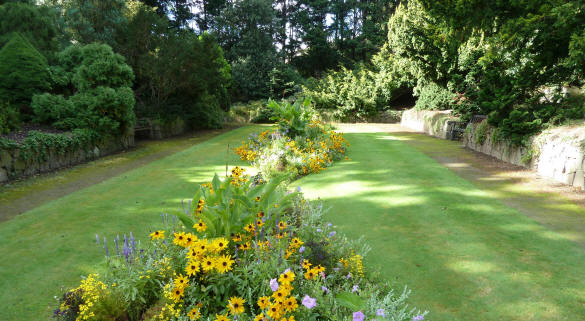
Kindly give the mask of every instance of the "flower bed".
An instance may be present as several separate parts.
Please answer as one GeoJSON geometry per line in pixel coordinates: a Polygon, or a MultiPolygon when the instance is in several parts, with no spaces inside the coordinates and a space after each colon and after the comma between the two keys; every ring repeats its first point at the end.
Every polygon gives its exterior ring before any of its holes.
{"type": "Polygon", "coordinates": [[[150,235],[151,242],[139,242],[132,235],[109,242],[97,238],[97,242],[105,248],[107,267],[105,273],[88,275],[79,286],[64,293],[55,315],[58,320],[217,320],[259,321],[264,320],[423,320],[423,314],[406,306],[407,290],[396,296],[389,285],[377,279],[362,265],[369,248],[359,240],[350,240],[336,232],[332,224],[323,224],[321,220],[322,207],[304,199],[300,191],[290,192],[284,188],[282,176],[267,182],[258,176],[252,177],[244,175],[242,169],[235,167],[231,176],[221,179],[216,175],[210,183],[202,185],[196,193],[189,209],[170,215],[163,215],[162,228],[155,229],[150,235]]]}
{"type": "Polygon", "coordinates": [[[337,133],[329,126],[324,124],[317,120],[316,115],[310,106],[310,101],[306,100],[292,104],[285,102],[281,104],[271,101],[268,105],[275,115],[274,119],[278,121],[278,128],[250,135],[247,141],[242,142],[241,146],[234,150],[244,160],[251,162],[265,177],[270,178],[285,172],[292,178],[311,173],[317,173],[329,166],[335,161],[344,158],[349,144],[341,133],[337,133]]]}

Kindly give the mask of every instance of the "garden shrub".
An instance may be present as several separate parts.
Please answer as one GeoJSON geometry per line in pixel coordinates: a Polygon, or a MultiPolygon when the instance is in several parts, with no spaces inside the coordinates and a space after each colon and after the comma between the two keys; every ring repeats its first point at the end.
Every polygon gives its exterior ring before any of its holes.
{"type": "Polygon", "coordinates": [[[33,97],[33,108],[35,112],[35,120],[63,129],[70,130],[76,128],[90,128],[104,135],[120,135],[132,127],[135,121],[134,107],[135,101],[134,94],[131,88],[134,77],[132,70],[124,61],[123,57],[116,53],[106,44],[91,44],[83,46],[74,45],[67,48],[58,55],[59,66],[55,68],[59,75],[56,91],[65,95],[44,93],[33,97]]]}
{"type": "Polygon", "coordinates": [[[440,86],[434,83],[430,83],[423,86],[420,89],[418,93],[418,98],[416,102],[415,109],[420,110],[449,110],[454,109],[455,105],[455,95],[447,89],[440,86]]]}
{"type": "Polygon", "coordinates": [[[19,108],[21,112],[30,113],[29,106],[32,95],[50,89],[50,77],[49,68],[45,57],[41,54],[23,37],[19,33],[14,33],[9,41],[0,50],[0,100],[10,103],[11,105],[19,108]]]}
{"type": "Polygon", "coordinates": [[[305,200],[300,192],[288,192],[280,180],[266,182],[260,177],[245,176],[242,168],[234,167],[230,176],[222,179],[216,175],[210,183],[201,184],[189,207],[175,213],[181,220],[176,220],[168,215],[162,215],[162,226],[153,226],[150,242],[141,242],[132,235],[96,241],[105,248],[107,264],[104,273],[88,275],[79,286],[66,292],[54,314],[57,320],[107,320],[121,318],[127,320],[238,320],[242,321],[263,320],[353,320],[357,317],[384,320],[422,320],[425,314],[407,306],[408,290],[397,296],[388,283],[375,277],[363,263],[369,248],[359,240],[350,240],[336,231],[334,225],[322,222],[322,207],[305,200]]]}

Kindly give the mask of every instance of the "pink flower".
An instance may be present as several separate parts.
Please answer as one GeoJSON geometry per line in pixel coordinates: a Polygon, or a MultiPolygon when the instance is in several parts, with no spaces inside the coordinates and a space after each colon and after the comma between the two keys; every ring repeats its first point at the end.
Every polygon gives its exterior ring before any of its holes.
{"type": "Polygon", "coordinates": [[[316,299],[314,298],[312,298],[307,295],[306,294],[302,301],[302,303],[307,309],[311,309],[316,306],[316,299]]]}
{"type": "Polygon", "coordinates": [[[270,280],[270,285],[271,289],[273,292],[278,290],[279,286],[278,282],[276,278],[270,280]]]}

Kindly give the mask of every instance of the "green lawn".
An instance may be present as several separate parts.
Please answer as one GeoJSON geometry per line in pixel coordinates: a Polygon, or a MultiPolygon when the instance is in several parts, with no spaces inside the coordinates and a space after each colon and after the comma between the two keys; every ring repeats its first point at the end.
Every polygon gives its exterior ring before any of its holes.
{"type": "MultiPolygon", "coordinates": [[[[178,207],[182,199],[190,199],[199,183],[209,181],[215,172],[224,173],[227,144],[239,144],[248,133],[254,131],[255,127],[247,127],[232,131],[160,160],[48,203],[0,224],[0,301],[3,307],[0,311],[0,321],[35,320],[46,320],[57,304],[53,296],[63,293],[61,289],[78,284],[81,275],[86,275],[94,270],[96,265],[103,260],[104,250],[95,244],[95,233],[107,237],[111,243],[116,234],[133,233],[138,238],[146,239],[146,233],[160,222],[160,213],[165,209],[178,207]]],[[[241,164],[234,154],[230,152],[230,165],[241,164]]]]}
{"type": "Polygon", "coordinates": [[[404,142],[398,136],[382,133],[349,133],[345,135],[351,143],[350,161],[342,162],[319,174],[306,177],[297,182],[310,197],[319,197],[332,208],[326,217],[352,238],[363,235],[373,248],[367,263],[383,268],[382,273],[398,287],[408,285],[413,292],[411,304],[430,311],[429,320],[585,320],[585,255],[584,250],[561,234],[547,229],[499,201],[404,142]]]}
{"type": "MultiPolygon", "coordinates": [[[[585,251],[562,234],[547,229],[499,201],[496,196],[481,190],[391,134],[379,133],[349,133],[345,136],[351,141],[350,160],[338,163],[319,174],[308,176],[294,183],[301,186],[310,198],[320,197],[331,210],[326,217],[352,238],[364,235],[373,249],[366,263],[381,268],[384,275],[398,287],[407,285],[413,290],[411,305],[432,311],[429,320],[577,320],[585,317],[585,251]]],[[[257,127],[246,127],[229,132],[183,151],[51,202],[0,224],[0,299],[4,308],[0,310],[0,320],[46,320],[55,305],[53,296],[61,294],[61,288],[77,284],[81,275],[91,273],[102,260],[103,250],[95,245],[95,234],[106,235],[110,240],[117,234],[132,232],[140,238],[159,222],[162,210],[179,206],[181,200],[190,198],[197,185],[210,179],[213,173],[225,171],[226,144],[236,145],[257,127]]],[[[231,153],[230,165],[240,164],[231,153]]]]}

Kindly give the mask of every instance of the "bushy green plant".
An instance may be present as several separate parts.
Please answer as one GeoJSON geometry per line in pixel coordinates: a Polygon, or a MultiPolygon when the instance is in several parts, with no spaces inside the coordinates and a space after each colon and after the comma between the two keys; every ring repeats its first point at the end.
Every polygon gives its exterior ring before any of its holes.
{"type": "Polygon", "coordinates": [[[120,135],[129,129],[135,122],[134,106],[135,102],[134,94],[131,88],[134,77],[132,70],[124,61],[123,57],[115,53],[107,44],[92,44],[83,46],[72,45],[58,55],[59,65],[56,69],[61,76],[57,85],[59,91],[69,96],[47,93],[33,97],[33,107],[36,121],[69,130],[76,128],[89,128],[105,135],[120,135]]]}
{"type": "Polygon", "coordinates": [[[305,132],[307,126],[315,114],[311,106],[311,102],[309,98],[305,98],[304,100],[297,100],[292,104],[285,100],[283,100],[280,104],[272,100],[267,105],[267,107],[272,110],[273,115],[270,119],[278,122],[279,129],[281,133],[294,139],[305,132]]]}
{"type": "Polygon", "coordinates": [[[19,108],[21,112],[30,113],[29,106],[32,95],[50,89],[50,77],[49,68],[45,57],[41,54],[23,37],[19,33],[14,33],[9,41],[0,50],[0,100],[10,103],[11,105],[19,108]]]}
{"type": "Polygon", "coordinates": [[[416,102],[415,109],[422,110],[449,110],[455,108],[455,95],[447,89],[438,85],[434,83],[430,83],[423,86],[420,90],[418,94],[418,98],[416,102]]]}

